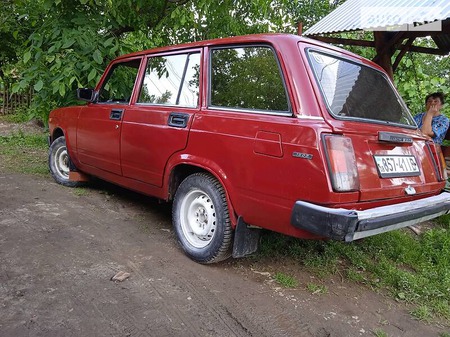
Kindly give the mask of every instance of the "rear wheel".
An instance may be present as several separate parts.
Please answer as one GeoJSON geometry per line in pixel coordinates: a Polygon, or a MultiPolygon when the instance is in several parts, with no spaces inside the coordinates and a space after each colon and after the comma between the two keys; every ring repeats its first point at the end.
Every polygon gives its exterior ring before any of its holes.
{"type": "Polygon", "coordinates": [[[223,260],[231,256],[232,236],[233,232],[229,217],[229,212],[224,189],[220,183],[211,175],[204,173],[197,173],[187,177],[180,185],[175,196],[173,206],[173,221],[174,227],[178,240],[186,254],[192,259],[200,263],[211,263],[223,260]]]}
{"type": "Polygon", "coordinates": [[[83,183],[76,181],[70,181],[69,178],[70,168],[71,164],[69,155],[66,146],[65,137],[59,137],[52,143],[49,149],[49,168],[52,176],[56,182],[62,185],[72,187],[80,186],[83,183]]]}

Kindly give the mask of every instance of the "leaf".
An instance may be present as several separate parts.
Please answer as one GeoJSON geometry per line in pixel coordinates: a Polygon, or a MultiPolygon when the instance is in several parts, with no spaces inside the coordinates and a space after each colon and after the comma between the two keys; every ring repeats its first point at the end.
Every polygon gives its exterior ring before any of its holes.
{"type": "Polygon", "coordinates": [[[93,80],[95,78],[97,73],[95,69],[92,69],[88,76],[88,80],[89,82],[93,80]]]}
{"type": "Polygon", "coordinates": [[[35,55],[34,59],[36,60],[34,61],[38,61],[41,57],[42,55],[42,51],[39,50],[35,55]]]}
{"type": "Polygon", "coordinates": [[[14,94],[19,92],[20,88],[20,87],[19,83],[15,83],[14,85],[13,83],[12,89],[12,93],[14,94]]]}
{"type": "Polygon", "coordinates": [[[103,63],[103,58],[100,51],[97,49],[96,49],[93,54],[93,58],[96,63],[101,64],[103,63]]]}
{"type": "Polygon", "coordinates": [[[13,36],[15,40],[16,39],[17,41],[18,35],[19,32],[17,30],[13,32],[13,36]]]}
{"type": "Polygon", "coordinates": [[[51,8],[53,1],[51,0],[45,0],[43,6],[44,4],[44,9],[47,10],[49,10],[51,8]]]}
{"type": "Polygon", "coordinates": [[[19,83],[19,87],[21,90],[27,88],[28,86],[28,82],[25,80],[21,80],[19,83]]]}
{"type": "Polygon", "coordinates": [[[110,50],[111,53],[114,54],[115,54],[118,49],[119,49],[119,45],[116,43],[110,50]]]}
{"type": "Polygon", "coordinates": [[[59,86],[59,92],[60,96],[64,96],[66,91],[65,86],[62,82],[59,86]]]}
{"type": "Polygon", "coordinates": [[[114,37],[110,37],[112,38],[107,39],[103,44],[105,48],[110,47],[108,46],[112,45],[113,41],[114,41],[114,37]]]}
{"type": "Polygon", "coordinates": [[[75,40],[73,39],[69,39],[71,40],[66,41],[61,48],[64,49],[66,49],[72,46],[75,42],[75,40]]]}
{"type": "Polygon", "coordinates": [[[184,14],[180,19],[181,25],[183,26],[187,21],[186,17],[184,14]]]}
{"type": "Polygon", "coordinates": [[[440,84],[439,81],[440,80],[436,78],[432,78],[431,80],[431,84],[434,86],[436,86],[440,84]]]}
{"type": "Polygon", "coordinates": [[[44,81],[40,80],[34,85],[34,89],[37,93],[38,92],[43,88],[43,82],[44,81]]]}
{"type": "Polygon", "coordinates": [[[31,56],[31,52],[29,51],[27,51],[24,55],[23,60],[25,64],[30,60],[31,56]]]}
{"type": "Polygon", "coordinates": [[[397,294],[397,297],[402,300],[404,300],[406,297],[405,293],[401,292],[397,294]]]}

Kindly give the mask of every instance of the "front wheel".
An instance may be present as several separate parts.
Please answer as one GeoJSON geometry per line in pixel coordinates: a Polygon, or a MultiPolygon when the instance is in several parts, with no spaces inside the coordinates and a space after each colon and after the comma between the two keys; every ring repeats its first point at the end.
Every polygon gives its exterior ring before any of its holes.
{"type": "Polygon", "coordinates": [[[211,175],[204,173],[197,173],[189,176],[181,183],[175,195],[172,212],[174,229],[181,247],[190,258],[199,263],[209,263],[218,262],[231,256],[232,236],[233,232],[231,226],[228,207],[224,189],[220,183],[211,175]]]}
{"type": "Polygon", "coordinates": [[[59,137],[52,143],[49,149],[49,168],[52,176],[56,182],[62,185],[72,187],[80,186],[82,184],[77,181],[69,181],[70,165],[70,158],[66,146],[65,137],[59,137]]]}

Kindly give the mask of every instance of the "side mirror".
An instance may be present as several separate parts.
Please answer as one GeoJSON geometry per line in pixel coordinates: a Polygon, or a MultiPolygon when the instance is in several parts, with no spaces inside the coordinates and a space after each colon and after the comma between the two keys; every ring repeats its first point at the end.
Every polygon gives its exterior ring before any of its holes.
{"type": "Polygon", "coordinates": [[[94,89],[86,88],[78,88],[77,91],[77,98],[80,100],[91,102],[93,102],[96,100],[97,96],[97,94],[95,90],[94,89]]]}

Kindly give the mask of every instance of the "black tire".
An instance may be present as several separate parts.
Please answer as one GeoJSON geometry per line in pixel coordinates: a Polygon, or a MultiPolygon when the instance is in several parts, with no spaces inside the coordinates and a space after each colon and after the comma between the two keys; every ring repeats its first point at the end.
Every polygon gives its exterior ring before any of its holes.
{"type": "Polygon", "coordinates": [[[49,158],[48,156],[50,173],[57,183],[66,186],[70,187],[74,187],[81,186],[83,182],[73,181],[69,181],[69,175],[70,167],[74,165],[70,162],[70,158],[66,146],[65,137],[62,136],[56,139],[51,145],[49,149],[49,158]]]}
{"type": "Polygon", "coordinates": [[[231,226],[228,207],[224,189],[220,183],[211,175],[204,173],[196,173],[189,176],[180,184],[175,195],[172,212],[174,229],[178,240],[185,253],[194,261],[204,264],[218,262],[226,259],[231,256],[231,252],[233,233],[231,226]]]}

